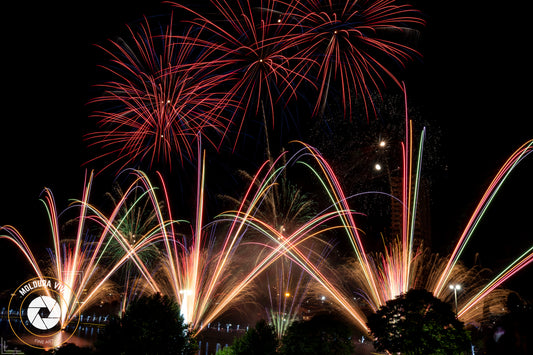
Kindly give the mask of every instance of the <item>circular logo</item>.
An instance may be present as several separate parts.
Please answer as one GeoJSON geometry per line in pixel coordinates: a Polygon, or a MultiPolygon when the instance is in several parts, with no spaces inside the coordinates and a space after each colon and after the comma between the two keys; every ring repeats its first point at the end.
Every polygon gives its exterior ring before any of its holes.
{"type": "Polygon", "coordinates": [[[61,308],[59,304],[56,300],[51,297],[47,296],[38,296],[31,301],[27,309],[27,315],[28,319],[33,326],[38,329],[43,330],[50,330],[59,323],[61,316],[61,308]],[[43,310],[48,312],[48,315],[43,317],[44,313],[41,313],[43,310]]]}
{"type": "Polygon", "coordinates": [[[12,293],[9,305],[8,321],[13,332],[20,341],[32,347],[46,350],[58,347],[69,339],[74,333],[78,327],[80,318],[76,311],[77,307],[73,307],[73,302],[67,298],[73,292],[59,280],[47,277],[31,279],[25,282],[12,293]]]}

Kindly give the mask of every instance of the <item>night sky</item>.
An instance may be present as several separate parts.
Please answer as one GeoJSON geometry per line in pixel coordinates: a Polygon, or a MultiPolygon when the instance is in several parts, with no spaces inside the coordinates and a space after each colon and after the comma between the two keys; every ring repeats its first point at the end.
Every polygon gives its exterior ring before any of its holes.
{"type": "MultiPolygon", "coordinates": [[[[98,0],[82,2],[18,2],[3,6],[2,37],[2,106],[0,163],[0,225],[15,225],[31,242],[48,244],[49,232],[44,209],[38,200],[43,187],[51,187],[60,209],[66,207],[67,199],[80,197],[86,166],[82,166],[91,156],[82,138],[90,125],[86,103],[94,92],[91,88],[101,74],[96,68],[102,58],[95,46],[125,31],[125,24],[138,20],[143,16],[165,12],[170,7],[155,1],[98,0]]],[[[423,12],[428,26],[423,30],[419,49],[423,56],[421,62],[410,65],[407,74],[408,95],[422,107],[424,118],[437,127],[443,163],[442,174],[432,192],[433,237],[436,246],[446,253],[457,238],[485,188],[506,158],[526,140],[533,138],[533,121],[531,115],[532,74],[530,48],[532,30],[528,23],[526,3],[498,3],[497,7],[482,1],[454,2],[420,1],[410,2],[423,12]]],[[[501,191],[469,247],[473,253],[479,251],[482,264],[499,271],[498,266],[532,244],[533,159],[531,155],[515,172],[501,191]]],[[[531,264],[519,277],[507,285],[531,299],[533,295],[531,284],[533,269],[531,264]]],[[[3,259],[1,276],[13,275],[18,267],[7,268],[14,260],[3,259]]],[[[4,241],[0,246],[1,258],[7,253],[14,254],[13,247],[4,241]]],[[[111,179],[102,175],[103,185],[111,179]]]]}

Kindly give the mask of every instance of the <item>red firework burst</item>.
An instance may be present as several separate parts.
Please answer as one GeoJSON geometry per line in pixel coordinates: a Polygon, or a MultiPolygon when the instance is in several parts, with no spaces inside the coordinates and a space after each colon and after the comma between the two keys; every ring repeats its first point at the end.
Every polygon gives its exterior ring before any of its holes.
{"type": "Polygon", "coordinates": [[[286,18],[291,21],[293,26],[289,34],[291,38],[288,42],[298,57],[307,58],[318,62],[318,70],[315,74],[319,89],[314,113],[323,112],[329,89],[331,83],[336,82],[340,87],[345,116],[351,113],[352,91],[363,98],[367,114],[369,113],[368,101],[372,101],[370,93],[373,89],[379,91],[387,77],[402,87],[389,66],[392,62],[402,67],[417,53],[414,49],[391,38],[398,38],[397,33],[404,34],[413,30],[411,26],[425,24],[418,11],[406,5],[397,5],[394,0],[273,0],[286,8],[286,18]]]}
{"type": "MultiPolygon", "coordinates": [[[[264,114],[274,121],[276,104],[285,104],[296,95],[297,88],[303,81],[312,84],[302,73],[313,61],[309,58],[286,54],[287,38],[280,23],[286,22],[286,15],[273,10],[273,0],[259,1],[256,7],[248,0],[229,1],[219,0],[210,0],[218,15],[211,19],[180,4],[172,3],[176,7],[190,12],[195,18],[189,22],[203,30],[204,40],[195,42],[209,50],[213,56],[206,56],[203,64],[216,69],[230,81],[228,88],[227,98],[238,102],[243,111],[242,117],[246,117],[248,113],[257,114],[261,108],[264,114]]],[[[242,119],[238,126],[242,127],[242,119]]]]}
{"type": "Polygon", "coordinates": [[[99,119],[100,130],[86,136],[91,146],[99,146],[103,152],[94,159],[107,159],[105,169],[114,164],[121,164],[121,168],[144,161],[151,166],[155,163],[166,163],[170,168],[172,159],[177,156],[183,164],[184,159],[191,160],[195,155],[194,143],[199,134],[213,145],[218,146],[228,128],[230,122],[224,118],[223,111],[236,108],[226,94],[218,91],[219,85],[228,79],[224,75],[216,75],[206,67],[200,65],[206,52],[198,53],[194,44],[197,39],[193,33],[193,29],[186,30],[183,35],[177,36],[172,33],[172,21],[161,34],[152,34],[148,19],[137,28],[128,27],[131,39],[127,40],[110,41],[111,49],[101,48],[111,57],[110,64],[103,67],[113,76],[113,80],[100,85],[104,92],[92,100],[93,104],[99,104],[103,108],[94,112],[93,116],[99,119]]]}

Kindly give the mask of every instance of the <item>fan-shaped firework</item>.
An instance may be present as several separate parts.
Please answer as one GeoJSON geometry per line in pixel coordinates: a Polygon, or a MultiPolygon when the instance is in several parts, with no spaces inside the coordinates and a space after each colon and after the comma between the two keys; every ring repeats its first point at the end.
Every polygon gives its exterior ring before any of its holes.
{"type": "MultiPolygon", "coordinates": [[[[266,278],[266,282],[261,282],[256,288],[268,288],[269,302],[264,306],[267,313],[267,317],[269,321],[273,326],[278,337],[280,340],[294,321],[302,319],[303,308],[302,308],[304,301],[309,299],[314,294],[313,284],[314,284],[312,275],[295,263],[287,258],[282,258],[275,263],[265,272],[266,278]]],[[[328,254],[333,249],[333,245],[321,242],[311,244],[306,256],[307,260],[315,265],[320,269],[328,254]],[[316,253],[321,250],[321,254],[316,253]]]]}
{"type": "MultiPolygon", "coordinates": [[[[62,328],[66,327],[78,314],[100,300],[118,297],[117,290],[112,281],[112,276],[124,263],[131,261],[138,267],[143,277],[147,279],[153,290],[159,290],[151,276],[138,255],[145,247],[159,238],[162,232],[157,228],[152,229],[144,235],[138,237],[136,242],[130,243],[127,236],[123,235],[118,227],[124,222],[119,215],[131,190],[136,188],[136,182],[131,186],[117,203],[108,217],[89,203],[89,199],[92,182],[92,174],[85,182],[82,199],[74,202],[69,208],[69,212],[77,211],[77,217],[70,220],[68,224],[76,226],[72,237],[64,232],[61,227],[59,214],[51,191],[46,189],[43,201],[47,211],[52,232],[53,246],[50,250],[50,260],[45,269],[39,266],[30,248],[17,230],[9,226],[0,229],[7,231],[8,235],[1,235],[0,238],[6,238],[14,242],[23,252],[35,271],[38,277],[42,278],[50,274],[68,288],[62,295],[62,303],[61,324],[62,328]],[[118,257],[110,259],[108,247],[115,243],[121,246],[125,251],[118,257]]],[[[165,226],[167,222],[161,222],[158,226],[165,226]]]]}
{"type": "MultiPolygon", "coordinates": [[[[476,323],[487,319],[486,309],[492,309],[490,315],[501,314],[506,302],[506,297],[510,294],[508,290],[494,288],[483,297],[483,307],[479,306],[478,293],[494,282],[490,280],[490,269],[481,269],[477,266],[469,268],[460,263],[456,263],[448,279],[455,284],[463,285],[459,299],[458,313],[463,321],[469,323],[476,323]],[[474,307],[465,308],[468,303],[474,303],[474,307]]],[[[386,301],[391,300],[404,293],[402,289],[404,284],[402,268],[402,246],[400,240],[394,240],[389,245],[385,245],[383,252],[375,253],[370,253],[369,258],[371,269],[377,280],[380,300],[386,301]]],[[[447,257],[432,253],[429,249],[418,247],[414,252],[410,261],[411,270],[407,284],[409,289],[419,289],[434,290],[437,283],[442,274],[448,260],[447,257]]],[[[355,293],[371,311],[377,311],[378,307],[368,296],[368,283],[363,274],[361,266],[358,262],[348,262],[341,266],[341,274],[345,284],[350,285],[342,292],[346,294],[355,293]],[[359,289],[353,289],[357,285],[363,286],[359,289]]],[[[452,302],[454,293],[448,289],[439,296],[443,301],[452,302]]]]}
{"type": "MultiPolygon", "coordinates": [[[[352,238],[359,276],[359,285],[364,291],[367,302],[371,309],[376,310],[388,300],[416,286],[423,286],[438,298],[449,299],[453,293],[446,285],[453,281],[453,275],[457,275],[458,261],[481,218],[505,180],[516,166],[527,156],[533,152],[533,140],[527,142],[511,155],[494,178],[484,194],[450,256],[434,263],[430,275],[419,275],[418,273],[427,271],[420,267],[420,262],[428,262],[421,257],[421,252],[414,249],[414,237],[424,132],[422,133],[417,160],[413,159],[412,129],[410,123],[406,125],[406,137],[402,147],[403,162],[402,173],[403,186],[401,199],[402,207],[402,229],[398,242],[394,243],[381,254],[373,257],[366,253],[362,240],[356,235],[352,238]]],[[[533,261],[533,246],[526,250],[494,278],[485,283],[474,282],[470,291],[464,294],[458,309],[458,316],[468,320],[479,314],[474,308],[504,282],[533,261]]],[[[346,200],[329,165],[316,153],[316,157],[327,173],[326,180],[339,200],[339,204],[346,200]]],[[[346,219],[348,230],[357,230],[353,219],[346,219]]]]}
{"type": "MultiPolygon", "coordinates": [[[[283,336],[288,327],[296,320],[301,319],[300,315],[302,302],[312,294],[312,276],[289,258],[280,258],[252,285],[255,301],[265,308],[267,318],[272,325],[279,339],[283,336]],[[269,295],[264,296],[266,290],[269,295]]],[[[317,201],[289,181],[287,169],[287,154],[282,154],[280,159],[276,161],[280,163],[281,171],[271,185],[262,195],[262,202],[252,209],[255,219],[265,222],[279,231],[281,235],[290,235],[300,227],[304,225],[316,215],[317,201]]],[[[318,238],[314,238],[313,242],[299,246],[306,254],[306,259],[311,263],[320,267],[329,252],[333,249],[333,245],[318,238]]],[[[260,191],[265,187],[261,187],[260,182],[245,172],[241,171],[241,175],[251,184],[260,191]]],[[[228,199],[237,207],[242,204],[249,208],[251,202],[224,196],[228,199]]],[[[252,240],[251,235],[257,235],[257,243],[261,243],[261,235],[250,231],[246,239],[248,243],[252,240]]],[[[270,170],[274,161],[269,160],[270,170]]],[[[271,156],[268,150],[266,155],[271,156]]]]}
{"type": "Polygon", "coordinates": [[[227,80],[226,76],[214,75],[210,69],[204,66],[200,68],[196,63],[201,62],[208,51],[199,52],[193,44],[197,39],[190,28],[179,36],[172,34],[172,20],[162,33],[154,34],[147,21],[137,28],[129,27],[131,39],[111,41],[111,49],[104,49],[111,57],[110,63],[104,67],[114,80],[99,85],[105,92],[91,101],[104,107],[94,112],[94,116],[98,118],[102,130],[87,135],[91,145],[104,148],[98,159],[106,158],[107,167],[113,164],[120,164],[124,167],[144,161],[151,166],[155,163],[164,163],[170,166],[174,158],[195,160],[192,146],[200,133],[207,140],[217,147],[227,130],[229,122],[223,117],[222,113],[233,106],[217,88],[221,83],[227,80]]]}
{"type": "MultiPolygon", "coordinates": [[[[411,164],[411,144],[404,144],[404,192],[402,198],[404,228],[398,242],[389,248],[378,258],[367,254],[346,197],[330,166],[315,149],[307,145],[284,162],[283,155],[273,162],[267,161],[253,178],[237,210],[224,213],[213,223],[203,225],[204,163],[198,165],[197,212],[192,235],[178,234],[172,215],[165,219],[155,189],[144,174],[137,172],[135,181],[115,204],[111,214],[104,214],[88,202],[91,180],[87,181],[83,197],[72,206],[79,208],[75,237],[68,239],[60,237],[58,213],[50,193],[46,195],[54,243],[51,266],[54,276],[71,289],[63,323],[67,324],[79,310],[84,309],[106,289],[106,284],[117,270],[129,260],[134,263],[152,290],[169,293],[177,299],[191,327],[200,330],[227,310],[261,274],[283,258],[307,272],[328,296],[328,300],[339,305],[362,330],[366,329],[364,312],[359,303],[353,301],[353,292],[345,289],[329,270],[322,268],[322,259],[309,256],[309,241],[319,239],[334,229],[344,231],[352,245],[361,275],[358,286],[365,292],[368,304],[375,309],[397,294],[416,286],[420,279],[420,255],[413,246],[417,183],[411,181],[418,173],[420,164],[411,164]],[[311,217],[307,215],[286,230],[263,219],[271,213],[261,214],[262,204],[269,210],[268,194],[273,192],[285,170],[297,162],[307,170],[306,176],[316,177],[331,205],[311,217]],[[143,186],[158,222],[138,239],[130,240],[121,226],[127,220],[121,210],[134,211],[125,201],[139,186],[143,186]],[[166,270],[166,279],[153,276],[141,258],[142,250],[156,242],[163,243],[160,255],[162,263],[160,270],[166,270]],[[125,251],[113,264],[102,265],[107,248],[111,246],[111,240],[115,240],[125,251]],[[94,223],[95,229],[89,228],[89,223],[94,223]]],[[[437,296],[447,300],[451,296],[450,290],[445,285],[450,282],[460,267],[457,261],[481,216],[508,175],[520,161],[533,151],[533,141],[529,141],[514,153],[493,181],[450,257],[436,263],[425,286],[437,296]]],[[[475,307],[507,279],[533,261],[533,247],[526,251],[492,280],[482,285],[472,286],[471,292],[459,300],[458,317],[470,317],[477,312],[475,307]]],[[[43,274],[24,239],[10,226],[1,228],[9,233],[0,237],[14,241],[25,254],[39,276],[43,274]]],[[[170,201],[163,183],[162,194],[167,205],[170,201]]],[[[405,140],[410,143],[410,133],[405,140]]],[[[289,284],[281,282],[281,288],[289,284]]]]}
{"type": "Polygon", "coordinates": [[[367,113],[369,109],[367,100],[371,100],[372,90],[379,90],[385,83],[387,77],[400,86],[392,66],[403,67],[416,54],[415,50],[399,41],[398,33],[405,34],[413,31],[413,26],[425,24],[418,12],[406,5],[398,5],[395,0],[274,0],[286,8],[285,17],[293,27],[286,36],[291,36],[288,42],[297,57],[318,62],[318,70],[315,74],[319,89],[315,113],[324,110],[331,84],[336,83],[341,94],[345,117],[351,114],[352,94],[360,95],[364,100],[367,113]]]}
{"type": "Polygon", "coordinates": [[[203,225],[204,201],[204,163],[199,163],[198,170],[197,207],[196,219],[190,235],[176,233],[174,229],[164,237],[164,257],[162,269],[165,270],[165,290],[176,298],[180,304],[185,319],[193,329],[199,331],[238,300],[246,296],[243,292],[250,288],[253,281],[274,263],[288,253],[291,260],[295,260],[298,266],[306,268],[306,272],[315,273],[319,270],[300,249],[306,241],[333,228],[323,225],[327,221],[336,219],[338,215],[337,211],[321,213],[305,220],[290,233],[257,217],[261,207],[286,165],[274,168],[281,158],[272,163],[266,162],[253,177],[236,211],[225,212],[213,223],[203,225]]]}

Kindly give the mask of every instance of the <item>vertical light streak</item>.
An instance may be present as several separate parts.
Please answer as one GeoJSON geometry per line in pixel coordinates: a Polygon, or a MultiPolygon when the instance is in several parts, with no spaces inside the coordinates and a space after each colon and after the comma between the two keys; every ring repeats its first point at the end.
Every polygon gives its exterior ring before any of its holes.
{"type": "Polygon", "coordinates": [[[414,234],[416,226],[417,206],[418,200],[418,196],[421,174],[423,152],[423,148],[425,136],[425,127],[421,134],[419,145],[418,156],[415,176],[414,179],[414,190],[412,199],[411,218],[409,233],[408,260],[408,267],[406,271],[405,280],[404,279],[405,285],[403,291],[404,293],[408,291],[411,284],[411,263],[413,259],[413,254],[414,234]]]}

